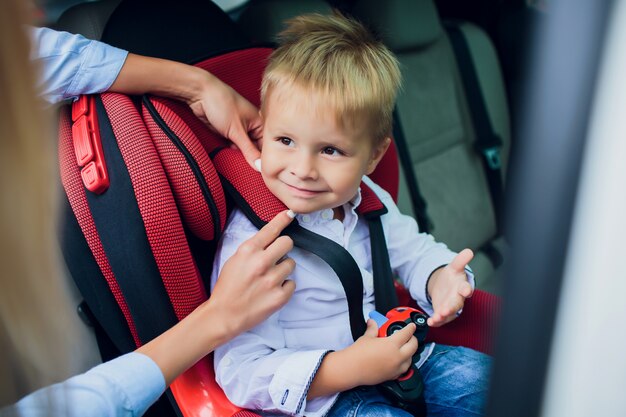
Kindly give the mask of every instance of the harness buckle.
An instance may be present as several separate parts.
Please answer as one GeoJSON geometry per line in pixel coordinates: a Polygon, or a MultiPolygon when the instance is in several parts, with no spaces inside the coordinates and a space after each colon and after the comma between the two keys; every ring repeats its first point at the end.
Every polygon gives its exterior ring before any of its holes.
{"type": "Polygon", "coordinates": [[[73,144],[77,163],[81,170],[81,175],[83,183],[88,190],[96,194],[102,194],[108,189],[110,182],[103,152],[94,96],[81,95],[72,105],[72,118],[73,122],[72,129],[73,144]]]}

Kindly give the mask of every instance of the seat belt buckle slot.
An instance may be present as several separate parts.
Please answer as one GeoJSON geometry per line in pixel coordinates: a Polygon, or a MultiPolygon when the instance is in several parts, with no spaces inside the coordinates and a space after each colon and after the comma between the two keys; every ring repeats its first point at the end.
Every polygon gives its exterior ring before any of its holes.
{"type": "Polygon", "coordinates": [[[483,150],[483,156],[484,156],[488,166],[492,170],[497,170],[501,168],[500,147],[492,147],[483,150]]]}

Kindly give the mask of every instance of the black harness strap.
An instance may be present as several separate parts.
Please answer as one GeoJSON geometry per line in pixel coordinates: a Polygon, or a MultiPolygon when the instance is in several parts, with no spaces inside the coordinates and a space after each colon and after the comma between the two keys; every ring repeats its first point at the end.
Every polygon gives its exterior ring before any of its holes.
{"type": "Polygon", "coordinates": [[[498,233],[502,230],[503,188],[501,173],[501,165],[500,150],[502,146],[502,140],[494,131],[480,86],[475,66],[465,37],[463,32],[458,24],[450,23],[446,26],[454,52],[467,98],[470,112],[476,135],[474,146],[476,151],[481,155],[489,187],[496,220],[496,224],[498,233]]]}
{"type": "Polygon", "coordinates": [[[364,334],[366,329],[366,325],[363,314],[363,280],[358,266],[348,251],[338,244],[331,240],[309,231],[294,223],[285,229],[285,234],[293,239],[295,245],[312,253],[318,256],[331,266],[337,275],[345,291],[348,305],[350,325],[354,341],[364,334]]]}
{"type": "Polygon", "coordinates": [[[396,107],[393,112],[393,135],[395,143],[397,147],[399,159],[403,169],[410,195],[412,205],[416,220],[420,231],[424,233],[432,233],[433,225],[427,214],[427,204],[420,191],[412,163],[410,154],[402,126],[400,121],[398,112],[396,107]]]}
{"type": "MultiPolygon", "coordinates": [[[[346,294],[349,311],[349,318],[352,335],[354,340],[365,333],[366,325],[363,314],[363,283],[359,267],[349,252],[340,245],[333,241],[303,228],[295,221],[282,231],[282,234],[292,238],[294,245],[310,252],[324,260],[337,274],[346,294]]],[[[225,191],[253,224],[259,229],[267,224],[254,211],[248,202],[244,200],[232,184],[225,178],[221,176],[223,186],[225,191]]]]}
{"type": "Polygon", "coordinates": [[[91,213],[107,258],[132,315],[140,340],[145,344],[178,322],[163,283],[146,234],[145,227],[136,199],[130,177],[120,151],[107,114],[100,97],[96,97],[96,104],[103,148],[112,183],[116,187],[110,187],[107,192],[99,195],[88,192],[87,199],[91,213]],[[128,236],[136,237],[129,240],[128,236]],[[124,212],[124,216],[117,215],[124,212]]]}
{"type": "Polygon", "coordinates": [[[375,307],[378,312],[385,314],[393,308],[397,307],[399,303],[396,291],[393,284],[394,279],[390,264],[389,255],[387,248],[382,225],[381,216],[387,212],[386,207],[385,209],[365,214],[369,226],[372,262],[374,281],[375,307]]]}
{"type": "MultiPolygon", "coordinates": [[[[114,343],[115,349],[125,353],[134,350],[136,346],[125,319],[104,277],[85,238],[78,222],[67,200],[65,200],[63,206],[63,213],[60,240],[63,255],[67,266],[75,283],[88,306],[88,311],[83,306],[84,316],[79,309],[79,315],[84,322],[95,328],[99,346],[101,337],[97,331],[100,327],[114,343]]],[[[109,354],[109,349],[104,350],[100,349],[103,361],[110,359],[109,354]]]]}

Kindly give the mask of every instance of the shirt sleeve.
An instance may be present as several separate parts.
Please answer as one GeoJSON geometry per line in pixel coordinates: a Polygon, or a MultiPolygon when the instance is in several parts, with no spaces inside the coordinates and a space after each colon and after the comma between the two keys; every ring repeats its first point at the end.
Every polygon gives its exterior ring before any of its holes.
{"type": "Polygon", "coordinates": [[[108,90],[117,77],[126,59],[128,52],[95,40],[90,40],[82,36],[53,30],[48,28],[40,28],[28,27],[32,45],[31,57],[39,71],[37,86],[40,95],[50,103],[54,103],[83,94],[99,93],[108,90]]]}
{"type": "MultiPolygon", "coordinates": [[[[427,280],[436,269],[450,263],[457,254],[449,249],[446,245],[435,241],[432,235],[420,233],[416,221],[410,216],[402,214],[388,193],[368,178],[364,176],[364,181],[378,196],[388,210],[387,214],[382,217],[383,226],[392,269],[409,291],[412,297],[424,310],[429,315],[433,314],[432,303],[427,299],[426,288],[427,280]]],[[[470,270],[466,270],[469,281],[473,289],[475,285],[474,275],[470,270]]]]}
{"type": "MultiPolygon", "coordinates": [[[[314,377],[324,357],[330,350],[303,350],[288,348],[283,330],[279,319],[281,313],[277,312],[256,327],[238,336],[215,350],[214,361],[216,380],[232,403],[240,407],[272,413],[279,413],[297,416],[307,415],[312,417],[324,415],[335,401],[337,394],[306,401],[307,394],[314,377]]],[[[215,285],[219,272],[226,261],[236,250],[241,243],[253,235],[257,231],[251,224],[247,228],[233,222],[231,217],[216,254],[211,282],[211,288],[215,285]]],[[[241,222],[246,223],[242,216],[239,212],[241,222]]]]}
{"type": "Polygon", "coordinates": [[[43,388],[25,397],[15,404],[0,410],[0,417],[23,416],[27,417],[56,415],[61,416],[139,416],[144,414],[150,405],[156,401],[165,389],[165,380],[158,365],[146,355],[132,352],[100,365],[83,374],[71,378],[63,382],[43,388]]]}

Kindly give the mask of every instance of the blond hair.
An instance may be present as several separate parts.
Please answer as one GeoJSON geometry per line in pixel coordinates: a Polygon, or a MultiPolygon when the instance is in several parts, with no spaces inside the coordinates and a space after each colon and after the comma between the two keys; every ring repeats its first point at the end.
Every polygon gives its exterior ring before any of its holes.
{"type": "Polygon", "coordinates": [[[338,121],[343,124],[367,121],[371,126],[374,139],[380,141],[391,134],[393,109],[398,90],[401,83],[401,76],[397,60],[390,50],[359,22],[336,13],[332,15],[311,14],[300,16],[287,21],[287,28],[278,35],[279,46],[271,55],[263,77],[261,92],[262,102],[265,103],[268,95],[277,86],[283,87],[298,86],[322,95],[327,103],[337,113],[338,121]]]}
{"type": "Polygon", "coordinates": [[[58,264],[54,226],[56,185],[51,179],[57,176],[54,166],[54,156],[52,127],[42,113],[43,105],[35,96],[33,69],[29,62],[30,43],[25,31],[25,12],[22,0],[3,1],[3,10],[0,14],[0,115],[0,269],[0,400],[0,405],[10,403],[34,389],[65,378],[74,372],[72,356],[76,354],[76,320],[58,264]]]}

